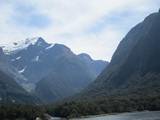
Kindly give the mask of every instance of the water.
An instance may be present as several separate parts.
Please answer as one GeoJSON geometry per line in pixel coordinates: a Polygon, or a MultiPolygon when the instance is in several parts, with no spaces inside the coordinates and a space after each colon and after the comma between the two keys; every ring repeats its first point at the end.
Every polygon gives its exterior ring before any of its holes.
{"type": "Polygon", "coordinates": [[[98,117],[94,117],[79,119],[72,119],[75,120],[160,120],[160,111],[155,112],[151,112],[147,111],[145,112],[140,112],[128,113],[124,113],[116,115],[109,115],[98,117]]]}

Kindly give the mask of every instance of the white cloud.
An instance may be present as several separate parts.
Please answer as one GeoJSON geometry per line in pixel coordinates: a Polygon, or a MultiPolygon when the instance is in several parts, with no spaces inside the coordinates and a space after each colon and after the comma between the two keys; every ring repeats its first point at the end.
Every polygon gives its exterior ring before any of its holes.
{"type": "Polygon", "coordinates": [[[13,0],[15,1],[7,0],[1,0],[0,23],[0,33],[1,43],[9,43],[30,37],[39,36],[43,37],[50,42],[54,42],[63,43],[69,46],[74,52],[79,53],[84,52],[88,53],[92,56],[97,59],[101,59],[110,60],[111,57],[119,42],[129,29],[142,20],[144,17],[152,12],[157,11],[160,4],[160,0],[152,1],[154,0],[91,0],[22,0],[13,0]],[[28,13],[29,14],[34,13],[39,15],[43,15],[49,18],[52,23],[48,26],[41,28],[36,28],[31,26],[27,27],[23,25],[23,21],[16,21],[20,24],[13,22],[15,20],[14,16],[19,12],[24,12],[25,13],[18,17],[29,17],[28,13]],[[22,11],[19,8],[19,11],[16,11],[18,6],[20,7],[22,6],[27,8],[28,12],[22,11]],[[29,12],[28,8],[32,8],[29,12]],[[96,25],[98,27],[92,27],[96,25]],[[91,30],[96,29],[98,30],[91,30]]]}

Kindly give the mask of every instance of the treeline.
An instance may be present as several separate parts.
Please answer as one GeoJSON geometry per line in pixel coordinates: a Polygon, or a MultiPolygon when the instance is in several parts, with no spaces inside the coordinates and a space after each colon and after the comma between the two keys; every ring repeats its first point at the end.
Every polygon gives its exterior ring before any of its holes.
{"type": "Polygon", "coordinates": [[[151,96],[143,97],[139,97],[133,96],[135,97],[125,97],[107,98],[102,98],[94,100],[86,100],[74,102],[68,102],[57,106],[52,108],[53,107],[48,107],[48,109],[47,111],[50,115],[60,117],[71,118],[83,116],[92,115],[104,114],[111,113],[119,113],[123,112],[140,111],[149,110],[153,111],[160,110],[160,96],[154,96],[156,97],[151,96]]]}
{"type": "Polygon", "coordinates": [[[45,114],[47,113],[52,116],[58,117],[69,118],[74,118],[83,116],[94,115],[104,114],[113,113],[129,112],[136,111],[142,111],[147,110],[156,111],[160,110],[160,96],[145,96],[141,97],[137,96],[121,96],[117,97],[112,97],[108,98],[106,97],[94,99],[79,100],[75,101],[67,102],[62,104],[54,105],[42,106],[26,105],[6,104],[0,105],[0,119],[3,120],[34,120],[38,117],[39,117],[43,120],[47,119],[46,118],[45,114]]]}
{"type": "Polygon", "coordinates": [[[8,104],[2,104],[4,105],[0,105],[0,119],[3,120],[34,120],[38,117],[42,118],[44,120],[43,118],[44,118],[45,109],[41,106],[28,105],[24,105],[8,104]]]}

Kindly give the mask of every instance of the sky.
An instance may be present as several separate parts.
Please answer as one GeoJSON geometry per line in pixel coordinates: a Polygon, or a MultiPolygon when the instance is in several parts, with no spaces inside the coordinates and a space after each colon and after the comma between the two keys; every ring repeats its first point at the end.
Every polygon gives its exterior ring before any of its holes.
{"type": "Polygon", "coordinates": [[[13,43],[27,38],[40,37],[44,38],[47,42],[52,43],[60,43],[65,45],[71,48],[71,50],[77,54],[82,53],[87,53],[91,55],[95,59],[101,59],[110,61],[111,58],[119,43],[131,28],[143,20],[145,17],[154,12],[157,12],[160,6],[160,0],[0,0],[0,44],[5,44],[9,45],[13,43]]]}

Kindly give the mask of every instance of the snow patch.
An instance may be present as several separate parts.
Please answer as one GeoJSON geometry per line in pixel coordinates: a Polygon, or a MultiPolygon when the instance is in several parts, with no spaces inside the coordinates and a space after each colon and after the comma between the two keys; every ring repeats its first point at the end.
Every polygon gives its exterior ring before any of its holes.
{"type": "Polygon", "coordinates": [[[15,45],[15,43],[11,44],[7,45],[9,44],[5,45],[5,44],[0,45],[1,46],[3,46],[3,49],[6,54],[9,54],[15,51],[21,50],[26,48],[30,45],[35,45],[36,43],[39,39],[39,37],[35,37],[33,38],[27,38],[26,40],[22,40],[18,42],[17,41],[15,45]]]}
{"type": "Polygon", "coordinates": [[[50,45],[50,46],[45,49],[47,50],[51,48],[55,45],[53,44],[50,45]]]}
{"type": "Polygon", "coordinates": [[[40,57],[38,56],[36,56],[33,60],[34,62],[38,62],[40,57]]]}
{"type": "Polygon", "coordinates": [[[39,56],[36,56],[35,60],[38,61],[39,61],[39,56]]]}
{"type": "Polygon", "coordinates": [[[27,67],[25,66],[23,69],[18,71],[20,74],[24,73],[24,71],[25,71],[27,67]]]}
{"type": "Polygon", "coordinates": [[[30,92],[35,90],[35,84],[33,83],[22,83],[22,87],[27,91],[30,92]]]}
{"type": "Polygon", "coordinates": [[[20,56],[15,59],[18,60],[22,58],[20,56]]]}

